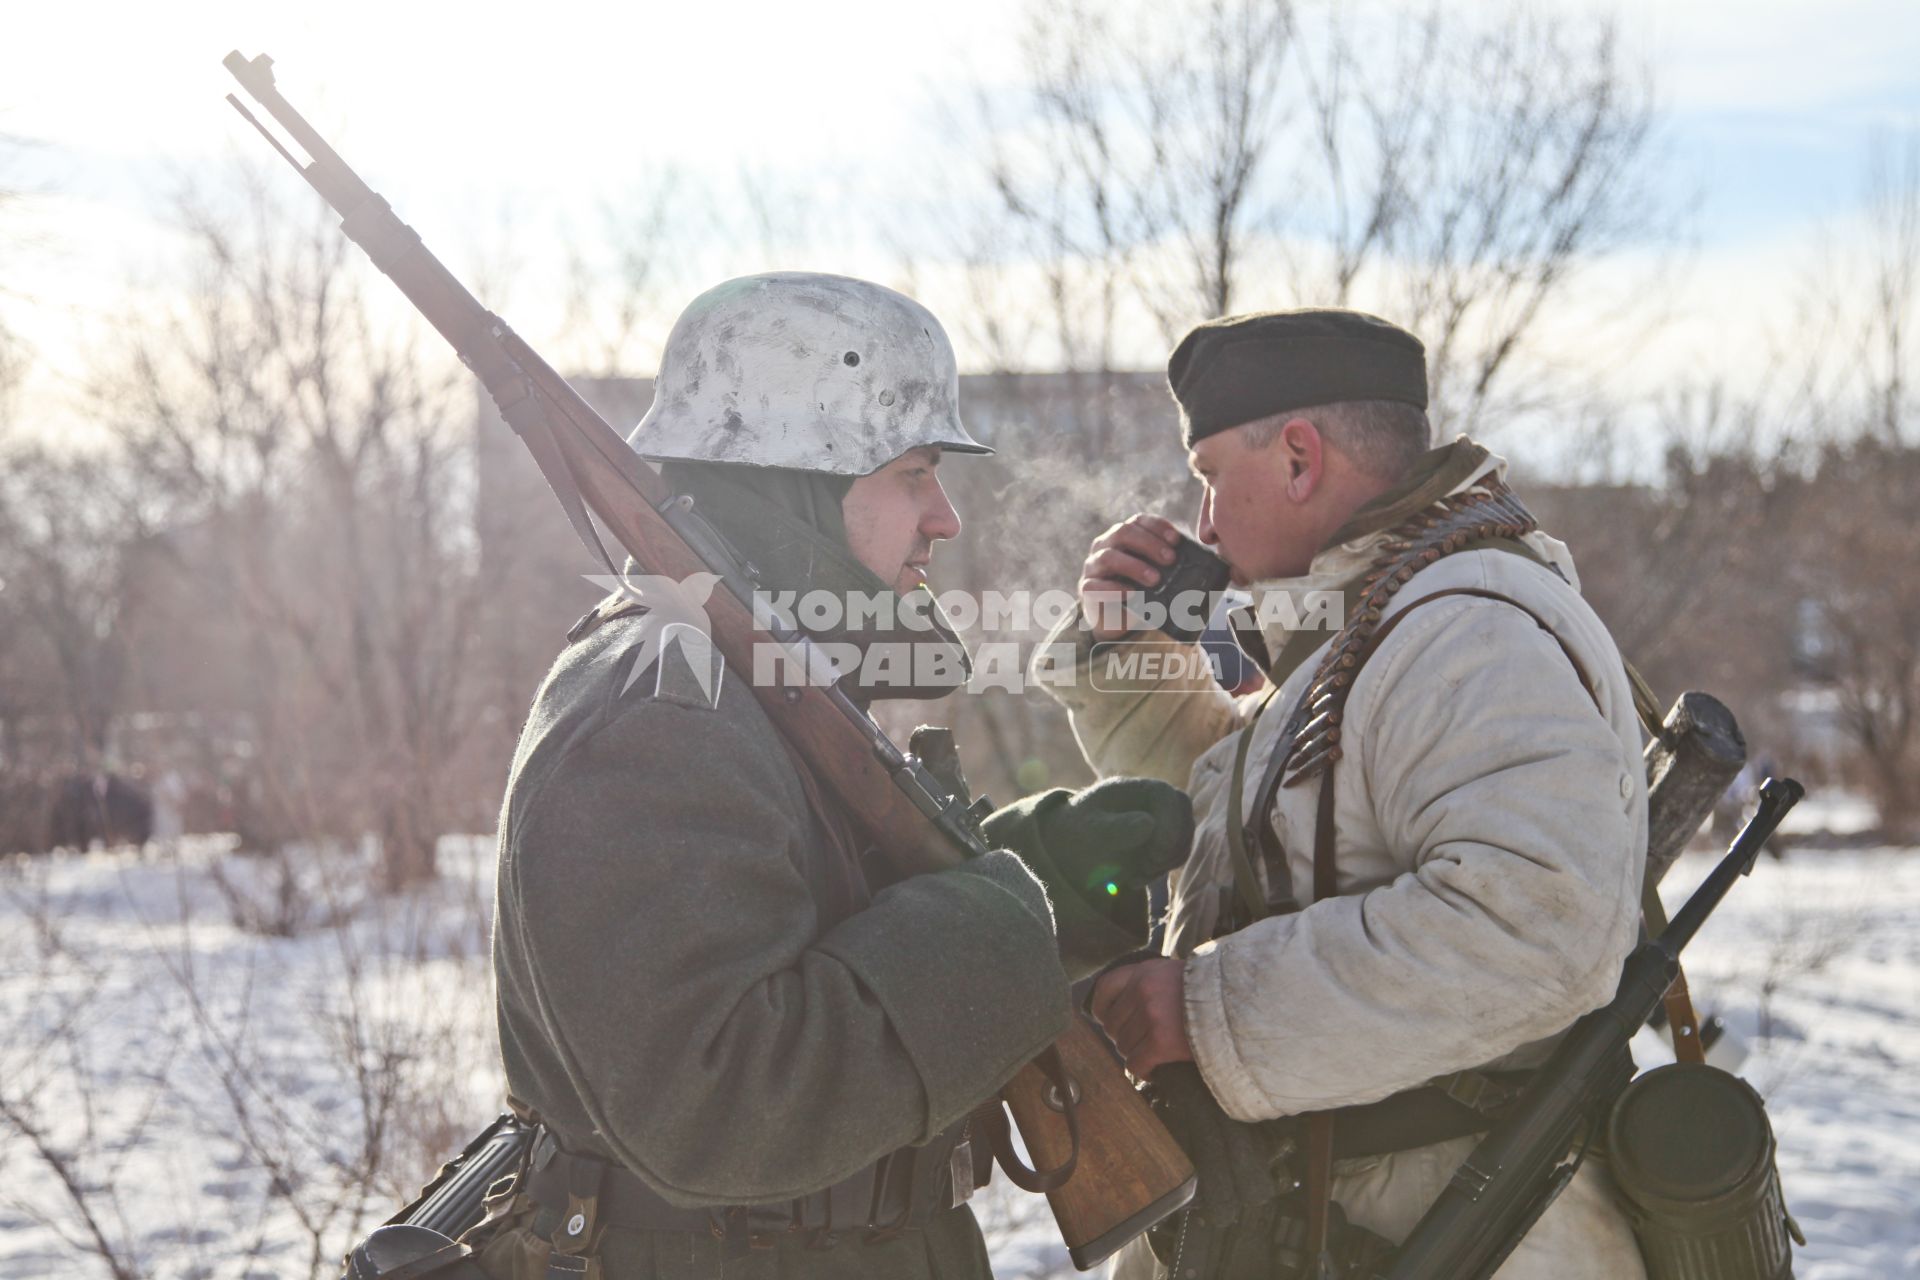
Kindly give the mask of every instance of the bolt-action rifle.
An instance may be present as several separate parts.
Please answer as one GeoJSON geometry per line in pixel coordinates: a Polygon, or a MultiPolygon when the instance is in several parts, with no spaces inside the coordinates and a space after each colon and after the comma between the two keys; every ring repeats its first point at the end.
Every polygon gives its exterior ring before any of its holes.
{"type": "MultiPolygon", "coordinates": [[[[736,670],[752,670],[756,644],[782,644],[807,681],[753,689],[772,721],[897,868],[908,874],[947,868],[984,851],[976,813],[935,779],[919,759],[903,751],[835,684],[831,664],[800,634],[777,623],[759,626],[749,606],[754,578],[686,497],[675,497],[623,440],[530,346],[477,300],[278,92],[268,56],[247,59],[235,51],[223,63],[308,157],[305,164],[232,94],[227,99],[343,218],[342,229],[403,292],[483,383],[507,422],[524,441],[584,543],[619,576],[593,525],[595,517],[648,573],[682,581],[699,571],[718,574],[727,590],[713,592],[707,606],[714,646],[736,670]]],[[[1045,1191],[1075,1265],[1087,1270],[1191,1198],[1193,1166],[1134,1090],[1092,1026],[1077,1019],[1043,1056],[1021,1069],[1002,1093],[1036,1168],[1026,1169],[1005,1149],[1000,1154],[1011,1179],[1030,1190],[1045,1191]]]]}
{"type": "Polygon", "coordinates": [[[1458,1168],[1449,1184],[1377,1275],[1382,1280],[1485,1280],[1493,1275],[1535,1222],[1571,1180],[1613,1104],[1634,1075],[1627,1044],[1660,1003],[1679,970],[1680,953],[1737,880],[1751,871],[1762,845],[1804,793],[1797,781],[1768,779],[1762,786],[1759,808],[1730,849],[1658,937],[1643,943],[1626,961],[1614,1001],[1577,1021],[1510,1109],[1458,1168]]]}

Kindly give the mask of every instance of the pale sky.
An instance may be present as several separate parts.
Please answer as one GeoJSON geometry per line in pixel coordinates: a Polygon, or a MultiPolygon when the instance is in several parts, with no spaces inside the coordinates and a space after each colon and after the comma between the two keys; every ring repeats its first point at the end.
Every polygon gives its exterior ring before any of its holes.
{"type": "MultiPolygon", "coordinates": [[[[502,210],[532,210],[533,238],[571,185],[594,199],[671,166],[724,181],[750,170],[803,197],[810,182],[854,182],[875,200],[911,199],[940,131],[939,103],[1017,76],[1022,0],[975,0],[965,6],[857,0],[810,3],[465,4],[203,0],[197,3],[10,4],[0,45],[0,132],[28,145],[0,152],[0,183],[34,193],[0,215],[0,246],[30,236],[28,249],[5,248],[2,315],[34,344],[40,365],[28,394],[57,397],[91,326],[107,323],[166,252],[165,195],[183,176],[213,167],[232,151],[265,156],[264,146],[222,100],[234,86],[219,62],[228,49],[274,56],[281,88],[450,263],[497,231],[502,210]]],[[[1920,5],[1907,0],[1824,3],[1629,3],[1619,7],[1628,41],[1650,58],[1667,115],[1669,192],[1694,204],[1689,298],[1660,359],[1680,367],[1740,350],[1766,307],[1808,264],[1817,227],[1844,228],[1858,206],[1870,131],[1920,128],[1920,5]]],[[[885,245],[846,244],[847,262],[792,265],[884,273],[885,245]]],[[[540,244],[520,247],[539,264],[540,244]]]]}

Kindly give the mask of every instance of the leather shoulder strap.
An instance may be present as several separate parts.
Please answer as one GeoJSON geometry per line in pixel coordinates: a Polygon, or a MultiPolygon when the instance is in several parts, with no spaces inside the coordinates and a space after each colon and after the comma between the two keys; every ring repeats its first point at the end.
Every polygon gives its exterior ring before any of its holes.
{"type": "MultiPolygon", "coordinates": [[[[1276,683],[1263,697],[1239,733],[1230,776],[1226,827],[1227,841],[1232,862],[1233,886],[1241,907],[1249,921],[1258,921],[1274,911],[1259,890],[1242,819],[1246,768],[1251,742],[1262,715],[1279,690],[1276,683]]],[[[1266,810],[1256,808],[1256,818],[1266,810]]]]}
{"type": "MultiPolygon", "coordinates": [[[[1398,625],[1422,605],[1450,597],[1469,596],[1503,602],[1523,611],[1558,644],[1598,711],[1601,705],[1587,670],[1562,637],[1530,607],[1506,595],[1481,588],[1462,587],[1444,589],[1409,601],[1401,610],[1386,619],[1358,652],[1358,660],[1348,671],[1355,677],[1398,625]]],[[[1323,771],[1317,813],[1314,859],[1314,888],[1316,901],[1337,894],[1334,860],[1334,810],[1332,781],[1335,761],[1323,771]]],[[[1271,809],[1278,787],[1264,791],[1257,814],[1263,828],[1270,828],[1271,809]]]]}
{"type": "Polygon", "coordinates": [[[1555,641],[1573,668],[1582,686],[1598,710],[1600,705],[1597,691],[1585,666],[1562,637],[1533,608],[1510,596],[1482,588],[1459,587],[1444,589],[1409,601],[1401,610],[1385,620],[1361,650],[1355,672],[1365,663],[1399,624],[1418,607],[1447,597],[1472,596],[1504,603],[1522,611],[1555,641]]]}
{"type": "MultiPolygon", "coordinates": [[[[1308,1257],[1322,1259],[1329,1243],[1334,1115],[1323,1111],[1308,1116],[1306,1178],[1308,1257]]],[[[1356,652],[1356,660],[1346,667],[1347,687],[1394,629],[1421,605],[1449,597],[1472,596],[1508,603],[1525,613],[1560,646],[1598,711],[1600,702],[1587,671],[1565,641],[1533,609],[1505,595],[1481,588],[1448,588],[1409,601],[1400,611],[1385,619],[1356,652]]],[[[1333,727],[1330,757],[1318,772],[1319,792],[1317,799],[1313,866],[1314,900],[1318,902],[1338,895],[1337,883],[1334,776],[1339,757],[1338,728],[1333,727]]],[[[1263,786],[1255,816],[1262,833],[1271,831],[1271,808],[1276,799],[1281,770],[1274,767],[1267,772],[1271,782],[1263,786]]],[[[1287,744],[1276,744],[1276,758],[1285,758],[1287,744]]]]}
{"type": "MultiPolygon", "coordinates": [[[[1250,919],[1263,918],[1272,909],[1257,890],[1247,832],[1250,827],[1271,876],[1278,881],[1285,875],[1286,859],[1273,831],[1271,816],[1294,744],[1277,741],[1264,769],[1251,816],[1242,824],[1242,801],[1247,758],[1253,732],[1277,687],[1260,704],[1236,745],[1229,790],[1228,842],[1233,864],[1235,893],[1250,919]]],[[[1556,641],[1598,710],[1598,696],[1585,666],[1558,633],[1532,608],[1509,596],[1481,588],[1461,587],[1440,590],[1408,601],[1404,607],[1382,621],[1355,652],[1354,660],[1345,667],[1344,689],[1350,689],[1365,664],[1405,618],[1422,605],[1448,597],[1471,596],[1503,602],[1521,610],[1556,641]]],[[[1314,870],[1314,900],[1334,895],[1336,879],[1332,863],[1332,787],[1323,784],[1317,807],[1314,870]]],[[[1328,772],[1340,756],[1338,724],[1323,730],[1330,752],[1328,772]]],[[[1277,884],[1282,897],[1292,902],[1284,884],[1277,884]]]]}
{"type": "MultiPolygon", "coordinates": [[[[1502,601],[1522,610],[1556,641],[1598,710],[1598,697],[1585,667],[1561,637],[1533,609],[1503,594],[1475,588],[1451,588],[1413,599],[1404,608],[1385,619],[1357,654],[1357,660],[1347,671],[1354,677],[1402,620],[1422,604],[1451,596],[1468,595],[1502,601]]],[[[1270,819],[1290,751],[1289,744],[1277,743],[1264,772],[1249,825],[1269,866],[1284,865],[1284,851],[1278,848],[1270,819]]],[[[1322,845],[1331,858],[1331,831],[1323,840],[1318,829],[1331,827],[1331,790],[1323,787],[1316,825],[1315,900],[1330,895],[1331,869],[1322,867],[1322,845]]],[[[1234,777],[1236,786],[1241,782],[1245,743],[1243,739],[1234,777]]],[[[1242,874],[1240,865],[1245,853],[1244,836],[1235,854],[1236,874],[1242,874]]],[[[1340,732],[1336,726],[1328,731],[1336,751],[1340,732]]],[[[1237,804],[1231,811],[1237,819],[1239,812],[1237,804]]],[[[1229,825],[1229,835],[1234,835],[1234,823],[1229,825]]]]}

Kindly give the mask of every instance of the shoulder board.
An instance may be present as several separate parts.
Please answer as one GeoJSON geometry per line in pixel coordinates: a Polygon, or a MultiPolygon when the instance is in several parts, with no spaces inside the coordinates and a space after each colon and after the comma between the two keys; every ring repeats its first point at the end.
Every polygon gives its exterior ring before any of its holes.
{"type": "MultiPolygon", "coordinates": [[[[709,637],[693,625],[676,622],[660,627],[654,661],[655,675],[653,699],[693,709],[716,710],[724,685],[725,659],[709,637]]],[[[638,660],[643,661],[650,655],[643,652],[638,660]]]]}

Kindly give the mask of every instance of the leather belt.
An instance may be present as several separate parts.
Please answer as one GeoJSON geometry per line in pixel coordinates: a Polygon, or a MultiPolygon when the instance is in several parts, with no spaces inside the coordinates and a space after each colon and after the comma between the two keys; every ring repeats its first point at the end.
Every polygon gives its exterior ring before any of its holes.
{"type": "Polygon", "coordinates": [[[1530,1071],[1464,1073],[1485,1081],[1488,1094],[1469,1104],[1437,1084],[1409,1089],[1373,1103],[1338,1109],[1329,1113],[1338,1119],[1333,1132],[1332,1156],[1335,1160],[1380,1155],[1427,1146],[1488,1131],[1534,1073],[1530,1071]]]}
{"type": "Polygon", "coordinates": [[[562,1214],[568,1213],[584,1188],[595,1188],[594,1221],[632,1231],[689,1233],[742,1241],[754,1248],[769,1248],[788,1233],[810,1233],[809,1245],[831,1247],[845,1233],[865,1230],[882,1236],[921,1227],[934,1210],[949,1203],[944,1158],[928,1175],[939,1174],[939,1184],[915,1194],[917,1156],[923,1149],[903,1148],[826,1189],[793,1199],[767,1204],[686,1209],[671,1205],[637,1175],[616,1163],[564,1151],[544,1127],[533,1153],[526,1193],[533,1205],[562,1214]]]}

